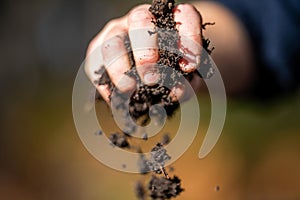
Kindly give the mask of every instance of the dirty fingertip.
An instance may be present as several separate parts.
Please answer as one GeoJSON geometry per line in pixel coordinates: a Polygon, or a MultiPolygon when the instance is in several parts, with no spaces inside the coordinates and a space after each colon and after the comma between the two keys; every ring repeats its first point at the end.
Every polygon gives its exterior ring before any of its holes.
{"type": "Polygon", "coordinates": [[[107,85],[98,85],[96,88],[103,99],[107,104],[110,104],[110,99],[111,93],[110,86],[106,84],[107,85]]]}
{"type": "Polygon", "coordinates": [[[185,55],[184,58],[183,58],[179,61],[179,65],[182,71],[188,73],[195,71],[200,65],[201,60],[201,56],[199,55],[185,55]]]}
{"type": "Polygon", "coordinates": [[[170,96],[173,102],[178,101],[184,96],[184,86],[182,85],[177,85],[171,89],[170,96]]]}
{"type": "Polygon", "coordinates": [[[154,85],[159,81],[160,77],[160,76],[157,72],[153,71],[148,71],[150,72],[145,73],[143,79],[145,84],[150,86],[153,85],[154,85]]]}
{"type": "Polygon", "coordinates": [[[126,75],[124,75],[120,80],[117,85],[117,87],[120,91],[124,93],[129,92],[134,89],[136,85],[136,81],[132,78],[126,75]]]}

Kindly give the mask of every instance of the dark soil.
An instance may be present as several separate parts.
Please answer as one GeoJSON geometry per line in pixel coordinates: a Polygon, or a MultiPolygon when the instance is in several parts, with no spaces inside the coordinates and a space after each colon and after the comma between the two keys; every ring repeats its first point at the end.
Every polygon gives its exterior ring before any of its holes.
{"type": "Polygon", "coordinates": [[[160,200],[169,199],[177,196],[184,190],[181,186],[181,181],[176,175],[172,178],[169,176],[165,167],[165,162],[171,159],[164,147],[160,142],[154,147],[153,147],[151,151],[151,155],[150,159],[146,158],[144,154],[141,154],[139,164],[141,174],[147,174],[150,172],[155,172],[153,173],[147,187],[140,182],[137,183],[136,191],[136,195],[139,200],[143,200],[147,195],[151,197],[151,199],[156,200],[160,200]]]}
{"type": "Polygon", "coordinates": [[[170,198],[178,196],[183,190],[181,187],[181,180],[176,176],[172,177],[174,178],[158,177],[153,175],[151,178],[151,179],[148,186],[148,190],[150,191],[150,195],[152,199],[157,200],[159,200],[170,199],[170,198]]]}
{"type": "Polygon", "coordinates": [[[129,148],[130,146],[127,140],[127,139],[126,135],[119,133],[114,133],[110,135],[109,138],[109,139],[113,145],[114,145],[121,148],[129,148]]]}

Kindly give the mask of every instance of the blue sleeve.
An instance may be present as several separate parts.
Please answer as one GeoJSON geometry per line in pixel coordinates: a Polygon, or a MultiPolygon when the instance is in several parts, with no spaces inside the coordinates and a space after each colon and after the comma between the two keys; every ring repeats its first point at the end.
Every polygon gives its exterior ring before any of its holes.
{"type": "Polygon", "coordinates": [[[300,79],[299,75],[300,67],[299,63],[300,51],[300,0],[216,0],[232,11],[241,21],[245,26],[251,38],[256,60],[257,70],[255,84],[255,92],[262,96],[271,95],[280,91],[287,92],[294,89],[299,85],[300,79]]]}

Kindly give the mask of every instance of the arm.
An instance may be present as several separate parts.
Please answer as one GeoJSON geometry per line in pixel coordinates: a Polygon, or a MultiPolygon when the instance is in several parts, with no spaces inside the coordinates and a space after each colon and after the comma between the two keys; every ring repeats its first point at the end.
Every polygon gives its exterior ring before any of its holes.
{"type": "Polygon", "coordinates": [[[203,32],[204,36],[210,39],[216,50],[211,54],[222,75],[227,93],[232,94],[239,94],[250,88],[254,72],[254,64],[250,40],[245,29],[239,20],[226,8],[218,3],[205,1],[200,1],[193,4],[199,11],[202,16],[204,22],[215,22],[215,26],[209,27],[203,32]]]}

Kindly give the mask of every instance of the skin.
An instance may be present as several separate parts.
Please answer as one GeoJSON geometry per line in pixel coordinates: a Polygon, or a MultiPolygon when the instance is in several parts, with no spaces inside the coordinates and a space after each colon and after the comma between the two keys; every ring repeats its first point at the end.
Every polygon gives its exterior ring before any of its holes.
{"type": "MultiPolygon", "coordinates": [[[[194,4],[183,4],[177,5],[174,9],[174,17],[180,37],[188,39],[181,40],[179,46],[184,46],[190,50],[190,54],[186,55],[188,62],[180,63],[182,71],[190,72],[194,70],[201,58],[199,48],[186,41],[193,41],[196,45],[201,45],[202,29],[202,17],[205,22],[217,22],[213,28],[207,28],[204,35],[209,38],[217,49],[213,54],[213,58],[222,74],[227,92],[231,94],[240,93],[249,87],[253,68],[250,44],[245,30],[239,21],[225,8],[215,3],[205,2],[198,2],[194,4]]],[[[154,18],[148,10],[151,5],[145,4],[134,8],[124,16],[110,21],[106,25],[89,44],[87,53],[85,69],[87,74],[92,81],[99,79],[94,71],[104,64],[112,81],[122,92],[129,92],[136,88],[135,81],[124,74],[130,67],[129,59],[123,41],[124,35],[128,34],[129,36],[138,73],[144,83],[151,85],[155,83],[159,77],[153,65],[159,58],[157,48],[157,34],[149,35],[148,32],[154,29],[154,24],[150,21],[154,18]],[[138,47],[148,47],[142,49],[138,47]],[[118,59],[111,60],[113,57],[118,59]]],[[[171,94],[174,100],[184,100],[188,99],[192,91],[188,91],[184,85],[173,87],[171,94]]],[[[95,85],[105,101],[109,102],[110,90],[104,85],[95,85]]],[[[196,93],[201,90],[202,81],[198,76],[190,83],[196,93]]]]}
{"type": "Polygon", "coordinates": [[[227,94],[233,96],[245,94],[251,88],[253,79],[255,66],[254,62],[253,51],[249,36],[244,26],[233,13],[225,7],[214,2],[204,1],[200,1],[194,4],[197,10],[199,10],[203,18],[203,22],[215,22],[215,26],[208,26],[204,32],[205,36],[210,39],[212,44],[215,48],[212,54],[212,57],[218,68],[222,76],[227,94]]]}

